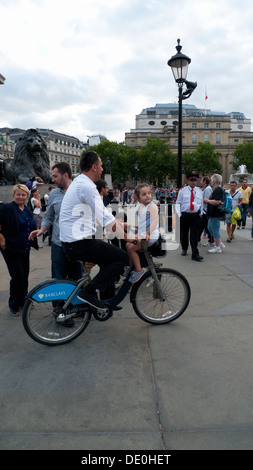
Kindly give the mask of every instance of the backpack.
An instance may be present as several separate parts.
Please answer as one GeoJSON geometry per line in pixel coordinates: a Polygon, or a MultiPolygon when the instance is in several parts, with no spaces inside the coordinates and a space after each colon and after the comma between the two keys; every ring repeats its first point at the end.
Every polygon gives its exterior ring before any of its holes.
{"type": "Polygon", "coordinates": [[[29,198],[27,202],[27,207],[33,214],[34,207],[32,205],[31,198],[29,198]]]}
{"type": "Polygon", "coordinates": [[[41,207],[42,212],[45,212],[47,207],[46,204],[46,202],[44,196],[40,199],[40,200],[42,208],[41,207]]]}
{"type": "Polygon", "coordinates": [[[232,211],[232,197],[230,193],[224,192],[223,201],[218,207],[218,208],[222,214],[231,213],[232,211]]]}

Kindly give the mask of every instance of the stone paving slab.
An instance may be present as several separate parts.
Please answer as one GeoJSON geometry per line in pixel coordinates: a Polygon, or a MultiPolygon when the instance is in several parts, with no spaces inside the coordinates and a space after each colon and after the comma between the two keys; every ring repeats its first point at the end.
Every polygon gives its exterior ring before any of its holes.
{"type": "MultiPolygon", "coordinates": [[[[1,375],[0,386],[1,410],[0,433],[0,449],[111,450],[158,450],[162,452],[186,449],[253,449],[252,384],[252,286],[244,280],[252,275],[252,263],[244,261],[244,272],[242,273],[240,260],[252,260],[253,246],[250,240],[250,230],[245,230],[244,238],[238,235],[221,255],[210,255],[202,245],[199,250],[204,257],[203,263],[194,263],[189,256],[180,257],[180,250],[168,253],[163,265],[181,271],[187,278],[191,286],[192,296],[188,309],[179,319],[169,325],[153,326],[139,320],[126,298],[123,303],[123,310],[114,314],[112,319],[104,323],[93,321],[79,338],[70,344],[52,348],[35,343],[25,332],[20,319],[14,318],[8,314],[7,303],[9,279],[7,268],[0,257],[0,358],[1,375]]],[[[43,249],[31,252],[30,287],[50,277],[50,249],[45,243],[43,249]]]]}

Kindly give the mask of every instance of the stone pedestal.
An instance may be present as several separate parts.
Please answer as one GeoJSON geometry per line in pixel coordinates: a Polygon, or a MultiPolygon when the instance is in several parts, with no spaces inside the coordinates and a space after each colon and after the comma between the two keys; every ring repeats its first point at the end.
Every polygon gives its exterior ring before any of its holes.
{"type": "Polygon", "coordinates": [[[111,174],[105,174],[105,178],[104,178],[107,184],[109,189],[113,188],[112,187],[112,179],[111,174]]]}

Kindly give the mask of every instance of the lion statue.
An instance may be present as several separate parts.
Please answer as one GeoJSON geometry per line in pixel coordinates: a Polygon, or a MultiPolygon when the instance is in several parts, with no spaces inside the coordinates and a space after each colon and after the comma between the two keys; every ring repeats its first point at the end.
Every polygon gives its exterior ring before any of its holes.
{"type": "Polygon", "coordinates": [[[22,135],[16,145],[14,156],[14,159],[9,159],[4,161],[4,178],[11,184],[22,183],[24,184],[33,177],[40,177],[44,183],[49,183],[51,180],[51,175],[49,163],[49,158],[45,141],[43,139],[37,130],[33,129],[29,129],[22,135]]]}

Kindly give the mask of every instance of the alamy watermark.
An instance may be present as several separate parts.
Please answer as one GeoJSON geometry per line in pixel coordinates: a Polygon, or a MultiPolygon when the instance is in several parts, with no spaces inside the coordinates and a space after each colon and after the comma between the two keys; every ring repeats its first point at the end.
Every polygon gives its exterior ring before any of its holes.
{"type": "MultiPolygon", "coordinates": [[[[90,236],[100,239],[105,235],[107,239],[112,239],[116,237],[115,233],[103,229],[104,223],[103,213],[101,211],[101,207],[97,210],[95,209],[95,216],[92,215],[92,211],[89,205],[80,203],[72,211],[75,221],[72,227],[72,234],[75,239],[79,240],[83,238],[83,234],[89,232],[90,236]],[[96,230],[95,235],[93,229],[96,225],[96,230]]],[[[179,204],[161,204],[159,210],[159,231],[164,241],[162,248],[166,250],[176,250],[180,244],[180,229],[179,204]]],[[[116,204],[110,204],[106,209],[115,216],[116,220],[123,224],[125,221],[126,232],[128,238],[133,238],[134,234],[138,233],[138,219],[136,211],[136,207],[133,203],[123,207],[123,206],[116,204]]]]}

